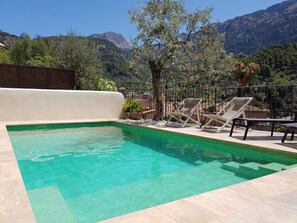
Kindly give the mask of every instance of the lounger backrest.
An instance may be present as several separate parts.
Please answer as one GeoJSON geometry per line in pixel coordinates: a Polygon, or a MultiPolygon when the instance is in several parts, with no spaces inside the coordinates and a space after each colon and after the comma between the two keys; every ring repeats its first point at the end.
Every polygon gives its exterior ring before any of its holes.
{"type": "Polygon", "coordinates": [[[185,113],[183,114],[187,114],[189,115],[194,113],[198,108],[199,107],[202,100],[201,98],[187,98],[185,99],[184,99],[180,106],[180,112],[185,113]]]}
{"type": "Polygon", "coordinates": [[[240,116],[244,113],[246,106],[251,102],[253,98],[251,97],[235,97],[228,103],[227,104],[220,112],[222,111],[222,117],[224,117],[226,119],[231,119],[236,118],[240,116]]]}

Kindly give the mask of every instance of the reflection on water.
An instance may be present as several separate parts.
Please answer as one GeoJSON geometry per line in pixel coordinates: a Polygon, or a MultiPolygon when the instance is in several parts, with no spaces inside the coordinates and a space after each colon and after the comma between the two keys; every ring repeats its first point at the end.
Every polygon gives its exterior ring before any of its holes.
{"type": "Polygon", "coordinates": [[[124,142],[122,131],[120,128],[109,126],[104,127],[92,128],[79,128],[63,130],[64,129],[41,131],[22,131],[10,132],[9,134],[12,139],[12,143],[18,160],[31,160],[37,162],[48,161],[54,159],[57,155],[62,156],[72,156],[76,157],[89,155],[104,154],[112,154],[118,150],[124,142]]]}
{"type": "Polygon", "coordinates": [[[218,141],[195,137],[189,137],[182,135],[172,133],[162,132],[144,129],[140,131],[135,127],[131,127],[129,128],[124,128],[123,132],[125,140],[129,140],[135,143],[159,152],[179,159],[195,166],[199,165],[200,161],[207,162],[218,161],[222,163],[233,161],[240,163],[253,162],[257,162],[263,164],[272,162],[276,162],[286,164],[296,164],[296,157],[287,156],[283,154],[267,151],[263,151],[263,149],[252,148],[247,146],[218,141]]]}

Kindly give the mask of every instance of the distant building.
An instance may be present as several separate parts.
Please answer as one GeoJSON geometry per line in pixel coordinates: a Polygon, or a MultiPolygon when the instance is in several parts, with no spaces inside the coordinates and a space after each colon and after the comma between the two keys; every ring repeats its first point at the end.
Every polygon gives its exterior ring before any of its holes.
{"type": "Polygon", "coordinates": [[[1,43],[0,42],[0,47],[6,48],[6,45],[5,45],[1,43]]]}
{"type": "Polygon", "coordinates": [[[122,87],[120,87],[119,89],[118,87],[118,92],[122,93],[124,96],[126,93],[126,88],[122,87]]]}

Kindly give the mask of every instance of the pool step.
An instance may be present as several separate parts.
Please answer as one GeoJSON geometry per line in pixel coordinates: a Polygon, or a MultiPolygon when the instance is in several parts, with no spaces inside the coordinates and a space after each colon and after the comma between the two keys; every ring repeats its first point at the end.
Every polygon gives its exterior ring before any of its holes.
{"type": "Polygon", "coordinates": [[[259,166],[261,166],[261,164],[253,162],[249,162],[244,164],[239,165],[239,169],[248,170],[246,171],[253,170],[258,170],[259,166]]]}
{"type": "Polygon", "coordinates": [[[77,223],[68,206],[62,195],[57,187],[48,187],[44,188],[28,190],[28,194],[32,208],[33,208],[34,214],[37,222],[48,223],[55,223],[59,222],[68,223],[77,223]]]}
{"type": "Polygon", "coordinates": [[[295,165],[290,165],[281,169],[286,170],[293,168],[296,168],[297,166],[297,164],[293,164],[295,165]]]}
{"type": "Polygon", "coordinates": [[[223,163],[222,168],[233,172],[241,176],[251,178],[255,178],[263,176],[281,171],[295,167],[297,167],[297,164],[293,165],[287,165],[276,163],[261,164],[259,163],[254,162],[250,162],[243,164],[238,163],[231,161],[233,162],[223,163]]]}
{"type": "MultiPolygon", "coordinates": [[[[133,211],[139,210],[139,203],[141,203],[141,209],[150,207],[185,197],[226,186],[222,177],[225,175],[233,175],[219,168],[222,164],[216,160],[212,162],[206,163],[195,168],[186,168],[179,171],[169,172],[153,178],[133,182],[109,188],[81,197],[73,199],[69,199],[67,202],[69,206],[80,223],[88,214],[88,218],[93,220],[93,222],[129,213],[133,211]],[[121,205],[123,199],[125,202],[125,206],[121,205]],[[87,210],[83,215],[81,210],[87,210]],[[111,217],[108,213],[113,213],[111,217]],[[175,185],[179,185],[178,189],[175,185]],[[117,195],[121,193],[121,197],[117,195]]],[[[234,183],[242,182],[243,180],[239,178],[234,183]]]]}
{"type": "Polygon", "coordinates": [[[223,169],[229,170],[233,172],[237,171],[239,168],[240,164],[236,162],[231,161],[233,162],[224,163],[222,166],[223,169]]]}
{"type": "Polygon", "coordinates": [[[268,164],[264,164],[266,165],[259,166],[259,171],[262,171],[263,173],[270,174],[278,172],[284,170],[282,169],[287,167],[289,166],[277,163],[270,163],[268,164]]]}
{"type": "Polygon", "coordinates": [[[267,175],[267,174],[259,170],[259,167],[263,165],[255,162],[247,162],[249,163],[241,164],[239,167],[239,173],[240,173],[245,176],[251,178],[255,178],[267,175]]]}

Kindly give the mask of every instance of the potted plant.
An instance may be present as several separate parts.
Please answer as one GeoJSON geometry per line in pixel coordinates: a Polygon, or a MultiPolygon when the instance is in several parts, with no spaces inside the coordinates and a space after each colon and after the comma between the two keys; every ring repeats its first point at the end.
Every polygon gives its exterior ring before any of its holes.
{"type": "Polygon", "coordinates": [[[255,80],[256,75],[260,73],[260,65],[255,63],[244,63],[243,62],[236,64],[235,69],[234,71],[233,71],[235,79],[237,80],[242,87],[246,87],[254,78],[255,80]]]}
{"type": "Polygon", "coordinates": [[[122,107],[123,111],[127,113],[129,118],[132,119],[137,120],[142,118],[142,108],[140,102],[134,99],[129,98],[129,99],[126,100],[122,107]]]}

